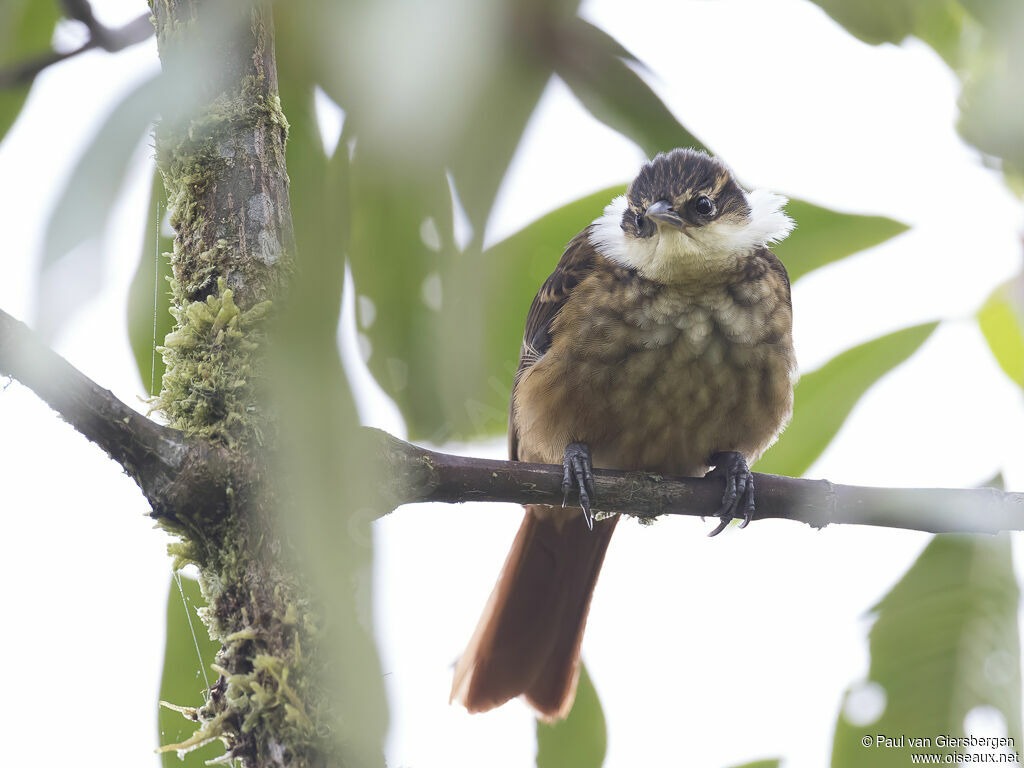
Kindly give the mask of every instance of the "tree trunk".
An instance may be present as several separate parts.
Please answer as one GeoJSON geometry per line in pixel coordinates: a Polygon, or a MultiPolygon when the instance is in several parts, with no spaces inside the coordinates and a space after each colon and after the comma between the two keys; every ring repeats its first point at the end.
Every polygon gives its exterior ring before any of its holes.
{"type": "Polygon", "coordinates": [[[176,326],[162,348],[167,367],[158,403],[173,429],[221,449],[224,491],[219,504],[179,508],[162,523],[182,538],[171,547],[178,564],[196,563],[209,607],[204,617],[212,637],[223,645],[216,662],[220,675],[205,706],[190,714],[201,724],[193,739],[166,749],[188,748],[220,737],[231,755],[247,766],[322,766],[364,762],[343,756],[325,661],[323,614],[276,518],[283,508],[273,478],[273,448],[278,442],[278,418],[267,405],[270,389],[267,319],[279,315],[295,256],[285,157],[288,126],[278,96],[272,17],[268,5],[188,0],[154,0],[152,7],[164,74],[180,89],[184,83],[195,108],[169,103],[156,133],[158,167],[163,176],[175,233],[171,288],[176,326]]]}

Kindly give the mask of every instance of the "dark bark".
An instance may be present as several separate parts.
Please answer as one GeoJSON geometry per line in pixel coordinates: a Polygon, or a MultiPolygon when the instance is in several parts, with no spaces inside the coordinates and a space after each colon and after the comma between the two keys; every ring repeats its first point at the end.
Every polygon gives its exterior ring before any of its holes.
{"type": "MultiPolygon", "coordinates": [[[[813,480],[754,473],[757,504],[754,520],[773,518],[795,520],[820,529],[832,523],[868,525],[936,532],[995,533],[1004,530],[1024,530],[1024,493],[1003,492],[995,489],[914,489],[862,487],[834,484],[826,480],[813,480]]],[[[385,511],[404,503],[432,501],[455,503],[471,501],[562,505],[562,468],[558,466],[462,457],[431,451],[409,444],[379,430],[365,429],[367,448],[379,455],[387,468],[382,493],[385,511]]],[[[669,477],[647,472],[629,472],[595,469],[595,512],[626,513],[648,518],[664,514],[709,516],[719,507],[723,489],[722,479],[669,477]]]]}
{"type": "Polygon", "coordinates": [[[22,323],[0,310],[0,374],[15,378],[33,391],[78,431],[101,448],[135,480],[151,504],[154,516],[173,527],[186,518],[200,515],[224,505],[226,487],[232,482],[225,455],[219,447],[196,441],[187,441],[181,432],[158,424],[138,413],[91,380],[46,346],[22,323]]]}

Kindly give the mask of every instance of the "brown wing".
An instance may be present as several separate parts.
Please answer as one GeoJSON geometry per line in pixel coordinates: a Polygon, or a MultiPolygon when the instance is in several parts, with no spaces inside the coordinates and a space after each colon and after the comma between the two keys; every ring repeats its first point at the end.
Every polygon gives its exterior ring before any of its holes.
{"type": "Polygon", "coordinates": [[[779,258],[773,252],[766,248],[761,248],[759,252],[762,257],[767,261],[768,268],[778,274],[783,280],[786,290],[786,302],[791,305],[791,285],[787,270],[779,258]]]}
{"type": "Polygon", "coordinates": [[[535,297],[528,312],[518,366],[513,385],[509,409],[509,455],[512,460],[518,460],[518,439],[513,412],[515,399],[515,387],[523,372],[538,361],[551,345],[550,326],[572,291],[591,270],[597,254],[589,239],[591,227],[587,227],[568,244],[555,270],[542,285],[535,297]]]}

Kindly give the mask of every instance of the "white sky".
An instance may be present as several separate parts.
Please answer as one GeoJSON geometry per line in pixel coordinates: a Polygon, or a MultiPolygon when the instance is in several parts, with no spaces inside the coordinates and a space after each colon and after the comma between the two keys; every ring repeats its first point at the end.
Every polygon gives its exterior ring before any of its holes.
{"type": "MultiPolygon", "coordinates": [[[[957,81],[933,51],[918,43],[874,48],[857,42],[804,0],[634,3],[587,2],[584,14],[611,32],[659,74],[658,89],[669,105],[748,182],[839,209],[889,215],[915,225],[910,233],[803,279],[794,289],[797,352],[806,371],[851,345],[912,323],[950,318],[916,356],[870,391],[810,475],[861,484],[971,486],[1002,470],[1011,488],[1024,488],[1024,398],[995,365],[969,316],[994,287],[1020,268],[1021,207],[955,134],[957,81]]],[[[721,768],[762,757],[784,756],[788,768],[825,766],[842,691],[867,671],[864,613],[900,575],[930,537],[908,532],[837,527],[820,532],[777,520],[708,540],[701,522],[673,518],[648,529],[625,523],[615,537],[594,602],[583,651],[609,720],[609,767],[658,764],[721,768]]],[[[165,535],[150,528],[140,492],[109,460],[15,382],[0,393],[0,504],[8,547],[0,566],[7,601],[0,653],[8,661],[0,729],[10,764],[36,763],[44,749],[48,764],[144,765],[153,747],[169,568],[165,535]],[[56,723],[41,717],[59,697],[68,712],[56,723]]],[[[388,764],[413,768],[533,765],[532,718],[519,702],[475,718],[447,705],[452,664],[468,639],[519,522],[520,510],[508,504],[402,508],[376,525],[378,626],[392,711],[388,764]]],[[[46,218],[82,146],[120,95],[157,66],[153,42],[113,57],[93,53],[44,73],[0,153],[0,227],[6,247],[0,266],[0,308],[27,319],[46,218]]],[[[590,118],[559,81],[547,88],[499,197],[487,238],[499,239],[552,207],[632,176],[642,156],[635,145],[590,118]]],[[[71,362],[129,403],[143,394],[127,344],[124,299],[141,243],[152,158],[144,142],[104,242],[104,290],[55,343],[71,362]]],[[[349,346],[346,353],[367,421],[404,432],[349,346]]],[[[136,1],[96,0],[97,14],[118,24],[140,12],[136,1]]],[[[497,442],[459,449],[499,458],[505,448],[497,442]]],[[[350,343],[356,332],[350,299],[341,337],[350,343]]]]}

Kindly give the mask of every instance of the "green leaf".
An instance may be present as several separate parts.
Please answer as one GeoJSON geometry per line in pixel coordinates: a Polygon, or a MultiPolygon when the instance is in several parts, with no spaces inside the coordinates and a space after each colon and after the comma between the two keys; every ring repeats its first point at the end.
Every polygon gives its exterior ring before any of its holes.
{"type": "MultiPolygon", "coordinates": [[[[368,366],[381,386],[397,402],[413,438],[441,441],[497,434],[505,430],[509,392],[516,359],[518,328],[510,345],[490,335],[494,306],[505,289],[517,297],[526,294],[525,305],[514,312],[522,321],[536,288],[515,272],[516,260],[499,267],[508,284],[495,294],[481,286],[492,285],[493,263],[480,253],[485,226],[498,189],[525,126],[552,71],[532,55],[523,38],[553,23],[575,0],[563,1],[558,8],[541,2],[527,13],[520,3],[505,0],[513,19],[525,13],[530,23],[503,25],[494,55],[468,95],[463,115],[435,156],[426,152],[397,168],[387,157],[394,152],[357,127],[363,116],[354,114],[358,139],[351,174],[352,223],[349,256],[360,306],[372,307],[372,323],[361,316],[363,348],[369,351],[368,366]],[[454,209],[448,178],[449,172],[474,234],[464,252],[455,242],[454,209]],[[496,362],[493,345],[504,345],[505,354],[496,362]]],[[[551,266],[557,262],[561,244],[551,245],[551,266]]],[[[599,207],[581,226],[599,214],[599,207]]]]}
{"type": "Polygon", "coordinates": [[[924,342],[938,325],[933,322],[900,330],[845,351],[815,371],[803,376],[796,387],[793,419],[779,440],[755,465],[758,472],[799,477],[810,467],[835,436],[862,395],[884,375],[910,357],[924,342]]]}
{"type": "MultiPolygon", "coordinates": [[[[1024,74],[1024,52],[1020,50],[1019,39],[1012,42],[994,43],[987,46],[987,57],[976,62],[965,81],[960,100],[961,113],[957,128],[963,137],[983,152],[1001,159],[1003,168],[1018,174],[1024,171],[1024,95],[1020,87],[1024,74]]],[[[1006,23],[1015,25],[1017,29],[1024,29],[1024,10],[1017,19],[1008,19],[1006,23]]]]}
{"type": "Polygon", "coordinates": [[[836,21],[861,40],[873,44],[888,42],[897,43],[913,32],[915,16],[915,10],[918,0],[860,0],[853,2],[846,0],[812,0],[836,21]]]}
{"type": "Polygon", "coordinates": [[[769,759],[767,760],[761,760],[748,763],[739,766],[735,766],[735,768],[779,768],[780,764],[780,759],[769,759]]]}
{"type": "Polygon", "coordinates": [[[340,360],[336,336],[345,272],[345,257],[350,228],[348,131],[350,118],[331,158],[325,153],[315,116],[312,71],[304,54],[310,43],[305,20],[290,3],[275,6],[280,97],[290,125],[287,157],[297,258],[287,301],[281,304],[268,354],[267,392],[279,411],[280,460],[274,469],[283,504],[278,511],[282,534],[303,557],[301,564],[326,626],[317,641],[326,657],[332,660],[316,683],[330,693],[338,726],[335,736],[351,765],[378,765],[389,723],[380,659],[372,634],[372,606],[364,600],[372,590],[374,548],[369,521],[380,512],[370,491],[378,485],[366,452],[354,439],[358,424],[354,401],[340,360]]]}
{"type": "Polygon", "coordinates": [[[568,23],[560,36],[554,38],[549,54],[554,60],[556,73],[562,78],[587,109],[599,120],[637,142],[648,156],[679,147],[706,148],[693,134],[683,127],[657,94],[627,63],[626,52],[619,43],[597,27],[576,17],[568,23]]]}
{"type": "Polygon", "coordinates": [[[936,535],[911,568],[873,610],[876,619],[869,635],[871,658],[868,680],[884,691],[884,710],[875,721],[852,723],[846,717],[857,710],[845,705],[835,732],[832,768],[848,768],[870,765],[874,768],[903,768],[910,764],[910,753],[964,753],[967,749],[947,750],[933,743],[936,735],[964,736],[964,717],[975,707],[992,706],[1005,716],[1008,735],[1021,745],[1021,680],[1018,623],[1019,590],[1013,571],[1011,539],[1007,536],[936,535]],[[933,744],[927,748],[864,746],[862,739],[878,734],[932,738],[933,744]]]}
{"type": "Polygon", "coordinates": [[[971,22],[960,1],[952,0],[812,0],[836,21],[861,40],[872,44],[899,43],[909,35],[915,35],[929,44],[953,67],[957,67],[961,53],[960,48],[965,24],[971,22]]]}
{"type": "MultiPolygon", "coordinates": [[[[203,675],[204,668],[211,683],[215,680],[210,667],[220,646],[210,639],[206,628],[195,610],[206,606],[197,582],[187,577],[180,577],[181,593],[172,575],[168,596],[167,611],[167,633],[160,693],[160,700],[176,706],[197,707],[204,705],[206,681],[203,675]]],[[[192,736],[197,726],[178,712],[161,706],[158,710],[159,746],[182,743],[192,736]]],[[[161,755],[162,763],[166,768],[201,768],[206,761],[224,753],[223,745],[218,741],[188,753],[181,760],[172,752],[161,755]]]]}
{"type": "Polygon", "coordinates": [[[907,230],[906,225],[881,216],[868,216],[836,212],[801,200],[791,199],[786,206],[786,212],[796,223],[796,228],[788,238],[772,248],[785,265],[792,281],[815,269],[876,245],[907,230]]]}
{"type": "Polygon", "coordinates": [[[574,704],[567,718],[560,722],[551,725],[537,721],[537,747],[536,768],[600,768],[604,761],[607,744],[606,724],[600,702],[585,666],[581,663],[579,680],[574,704]]]}
{"type": "MultiPolygon", "coordinates": [[[[60,16],[58,3],[44,0],[4,0],[0,5],[0,71],[6,71],[27,61],[48,52],[55,25],[60,16]]],[[[0,88],[0,142],[17,117],[31,87],[27,85],[0,88]]]]}
{"type": "Polygon", "coordinates": [[[1004,283],[994,291],[977,313],[977,320],[993,354],[1004,372],[1024,390],[1024,304],[1020,296],[1020,288],[1024,283],[1019,278],[1004,283]]]}
{"type": "Polygon", "coordinates": [[[79,159],[48,222],[42,264],[42,278],[40,282],[38,330],[45,335],[52,335],[69,316],[86,302],[100,285],[101,262],[99,245],[111,210],[122,188],[130,159],[157,112],[163,93],[163,79],[157,76],[147,80],[128,93],[106,119],[79,159]]]}
{"type": "Polygon", "coordinates": [[[317,270],[318,279],[301,283],[312,292],[301,299],[309,332],[334,349],[344,274],[344,259],[350,228],[350,206],[348,198],[348,173],[347,131],[340,137],[330,159],[324,150],[314,106],[314,84],[302,58],[305,39],[295,25],[295,14],[277,11],[281,21],[277,44],[281,103],[290,124],[287,154],[294,233],[300,261],[317,270]]]}
{"type": "Polygon", "coordinates": [[[161,220],[167,211],[167,201],[160,172],[154,172],[143,246],[136,271],[129,289],[127,315],[129,339],[145,393],[158,394],[165,367],[162,356],[155,351],[173,327],[173,318],[170,313],[170,294],[167,281],[171,274],[169,255],[173,247],[173,237],[164,234],[157,216],[158,204],[161,220]]]}

